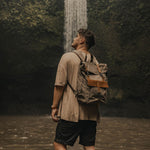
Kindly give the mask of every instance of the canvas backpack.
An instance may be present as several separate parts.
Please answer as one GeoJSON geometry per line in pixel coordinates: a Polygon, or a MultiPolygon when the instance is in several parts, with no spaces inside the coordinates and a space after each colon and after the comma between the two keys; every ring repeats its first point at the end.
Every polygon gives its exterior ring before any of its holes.
{"type": "Polygon", "coordinates": [[[85,60],[82,59],[79,53],[78,53],[74,51],[73,53],[77,55],[80,60],[80,64],[78,72],[77,83],[76,91],[68,81],[68,84],[77,98],[78,102],[82,103],[89,104],[97,102],[101,102],[106,103],[107,99],[107,93],[108,85],[106,73],[107,73],[107,64],[101,63],[99,64],[95,57],[91,53],[91,60],[90,62],[85,60]]]}

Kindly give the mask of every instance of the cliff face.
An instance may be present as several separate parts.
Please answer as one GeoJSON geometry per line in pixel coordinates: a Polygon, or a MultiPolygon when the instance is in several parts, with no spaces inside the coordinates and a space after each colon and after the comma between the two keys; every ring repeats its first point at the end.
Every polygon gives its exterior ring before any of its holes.
{"type": "MultiPolygon", "coordinates": [[[[1,112],[5,113],[12,112],[26,113],[29,112],[38,113],[43,112],[47,112],[48,108],[51,103],[56,69],[59,60],[64,51],[63,48],[64,11],[64,0],[48,0],[44,1],[40,0],[2,0],[0,4],[0,58],[1,62],[0,65],[1,68],[0,75],[2,85],[1,88],[1,101],[0,103],[2,107],[1,112]]],[[[97,57],[100,62],[105,62],[108,64],[109,70],[108,74],[110,87],[109,94],[109,101],[112,106],[115,103],[127,104],[129,100],[134,104],[138,103],[147,108],[146,112],[140,109],[141,113],[137,116],[149,116],[148,106],[150,97],[149,91],[150,61],[149,33],[150,29],[149,21],[150,17],[148,12],[149,6],[145,0],[118,0],[87,0],[88,4],[88,27],[96,33],[96,46],[91,50],[97,57]]]]}

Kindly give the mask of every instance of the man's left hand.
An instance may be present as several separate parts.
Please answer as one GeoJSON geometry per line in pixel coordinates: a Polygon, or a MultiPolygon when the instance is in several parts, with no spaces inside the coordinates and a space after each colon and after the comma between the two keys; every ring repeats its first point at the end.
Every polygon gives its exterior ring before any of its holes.
{"type": "Polygon", "coordinates": [[[53,121],[58,122],[58,120],[59,120],[57,116],[58,112],[58,108],[53,108],[51,114],[53,121]]]}

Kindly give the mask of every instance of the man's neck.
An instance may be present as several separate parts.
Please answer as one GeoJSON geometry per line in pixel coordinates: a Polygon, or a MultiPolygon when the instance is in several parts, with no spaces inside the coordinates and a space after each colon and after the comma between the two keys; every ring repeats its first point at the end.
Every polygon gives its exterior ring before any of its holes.
{"type": "Polygon", "coordinates": [[[82,51],[86,53],[89,53],[87,47],[85,46],[80,46],[80,45],[75,49],[81,51],[82,51]]]}

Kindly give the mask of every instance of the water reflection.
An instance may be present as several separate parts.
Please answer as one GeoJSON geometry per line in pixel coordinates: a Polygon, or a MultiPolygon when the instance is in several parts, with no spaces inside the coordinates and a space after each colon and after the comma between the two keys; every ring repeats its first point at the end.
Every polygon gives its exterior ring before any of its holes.
{"type": "MultiPolygon", "coordinates": [[[[55,131],[56,123],[53,122],[49,116],[0,116],[0,150],[21,150],[25,149],[30,150],[53,150],[53,142],[55,131]]],[[[150,119],[141,119],[121,118],[117,118],[101,117],[101,123],[97,127],[96,150],[150,150],[150,145],[149,141],[150,139],[150,119]]],[[[79,150],[83,148],[76,143],[74,147],[69,147],[69,150],[79,150]]]]}

